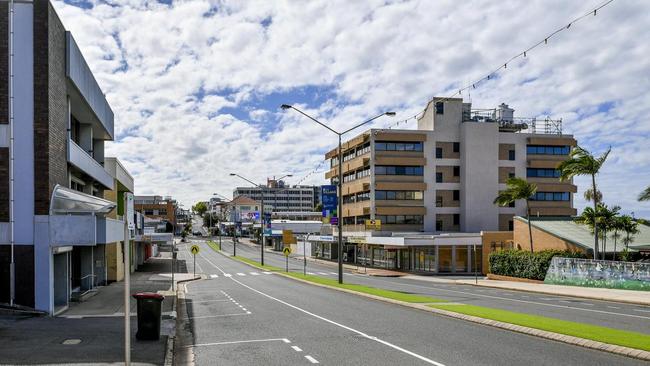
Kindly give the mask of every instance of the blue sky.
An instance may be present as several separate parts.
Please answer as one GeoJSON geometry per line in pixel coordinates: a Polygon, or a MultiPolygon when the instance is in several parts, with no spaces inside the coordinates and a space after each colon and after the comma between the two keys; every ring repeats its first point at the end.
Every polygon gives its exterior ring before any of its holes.
{"type": "MultiPolygon", "coordinates": [[[[137,193],[174,195],[188,205],[215,192],[230,195],[235,185],[241,185],[227,174],[234,171],[260,182],[267,177],[293,173],[295,182],[308,175],[304,183],[324,184],[324,153],[336,144],[335,136],[295,114],[279,110],[280,103],[296,105],[341,130],[389,109],[398,112],[395,120],[379,119],[373,127],[383,127],[421,111],[432,96],[445,95],[493,70],[564,23],[596,6],[600,1],[566,2],[557,0],[464,2],[444,1],[311,1],[306,3],[257,1],[89,1],[65,0],[54,4],[66,27],[72,31],[116,114],[116,141],[107,145],[108,153],[119,157],[135,177],[137,193]]],[[[516,110],[517,116],[562,118],[565,133],[573,133],[581,145],[599,154],[611,146],[613,151],[598,179],[607,203],[621,205],[624,211],[650,217],[650,204],[635,201],[639,192],[650,184],[650,154],[646,151],[650,130],[650,79],[650,45],[639,40],[650,39],[650,4],[641,0],[615,2],[567,30],[473,89],[462,96],[478,108],[493,108],[504,101],[516,110]]],[[[588,181],[579,177],[575,205],[583,208],[582,194],[588,181]]],[[[416,128],[413,121],[399,128],[416,128]]]]}

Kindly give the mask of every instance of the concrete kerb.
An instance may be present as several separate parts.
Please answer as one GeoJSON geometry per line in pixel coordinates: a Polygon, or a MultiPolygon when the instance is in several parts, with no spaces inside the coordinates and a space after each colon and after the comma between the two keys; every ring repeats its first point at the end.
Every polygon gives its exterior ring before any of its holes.
{"type": "MultiPolygon", "coordinates": [[[[287,275],[281,272],[274,272],[290,279],[312,285],[352,294],[389,303],[463,320],[479,324],[534,336],[573,345],[612,353],[643,360],[650,361],[650,352],[642,350],[571,336],[517,325],[509,323],[482,318],[429,307],[424,304],[412,303],[382,297],[370,294],[363,293],[352,290],[316,283],[287,275]]],[[[257,269],[262,269],[262,268],[246,262],[240,261],[239,262],[257,269]]],[[[218,252],[225,256],[231,257],[229,254],[218,252]]]]}
{"type": "MultiPolygon", "coordinates": [[[[205,278],[201,275],[194,278],[185,280],[177,281],[176,284],[176,295],[175,300],[172,306],[172,311],[176,313],[176,320],[177,324],[174,330],[174,334],[169,336],[167,340],[165,357],[164,364],[166,366],[171,366],[178,363],[174,363],[176,346],[178,325],[179,318],[181,318],[178,313],[178,307],[179,299],[185,300],[186,286],[185,288],[186,283],[202,279],[205,278]]],[[[194,365],[192,353],[191,362],[189,363],[182,363],[185,364],[194,365]]]]}

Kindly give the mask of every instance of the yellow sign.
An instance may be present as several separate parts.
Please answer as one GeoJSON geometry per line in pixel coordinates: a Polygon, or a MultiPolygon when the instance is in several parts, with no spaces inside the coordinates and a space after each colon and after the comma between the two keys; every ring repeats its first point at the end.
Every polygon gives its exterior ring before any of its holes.
{"type": "Polygon", "coordinates": [[[292,230],[284,230],[282,231],[283,239],[283,244],[287,245],[290,244],[295,244],[297,243],[296,239],[293,234],[292,230]]]}
{"type": "Polygon", "coordinates": [[[347,240],[348,243],[352,243],[361,244],[366,243],[366,237],[348,237],[347,240]]]}
{"type": "Polygon", "coordinates": [[[365,220],[365,226],[366,230],[373,230],[380,231],[381,229],[381,220],[365,220]]]}
{"type": "Polygon", "coordinates": [[[194,255],[198,254],[200,250],[198,245],[194,244],[196,245],[192,245],[190,249],[191,253],[194,255]]]}
{"type": "Polygon", "coordinates": [[[291,253],[291,248],[287,246],[288,247],[284,247],[283,251],[283,255],[284,253],[285,257],[288,257],[291,253]]]}

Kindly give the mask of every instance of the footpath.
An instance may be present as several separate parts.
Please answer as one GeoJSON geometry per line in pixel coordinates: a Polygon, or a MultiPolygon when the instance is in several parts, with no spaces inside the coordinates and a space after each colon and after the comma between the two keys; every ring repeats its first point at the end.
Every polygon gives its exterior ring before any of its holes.
{"type": "MultiPolygon", "coordinates": [[[[0,364],[67,364],[84,365],[121,364],[124,360],[124,282],[120,281],[99,288],[96,295],[83,302],[71,304],[68,310],[56,317],[3,316],[0,325],[0,364]]],[[[163,319],[161,326],[161,338],[157,341],[140,341],[135,338],[137,327],[136,299],[131,298],[130,310],[131,318],[131,359],[133,365],[164,365],[175,330],[175,297],[171,289],[171,258],[168,252],[164,257],[151,258],[135,272],[131,274],[131,294],[139,292],[155,292],[165,295],[162,305],[163,319]]],[[[182,273],[187,272],[184,261],[178,261],[177,270],[182,273]]],[[[184,279],[183,273],[174,280],[184,279]]]]}

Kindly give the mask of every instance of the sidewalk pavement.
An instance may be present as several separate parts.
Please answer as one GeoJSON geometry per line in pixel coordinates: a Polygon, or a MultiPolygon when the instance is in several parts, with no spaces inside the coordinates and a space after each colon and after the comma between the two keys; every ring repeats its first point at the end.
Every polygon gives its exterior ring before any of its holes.
{"type": "MultiPolygon", "coordinates": [[[[124,306],[124,282],[116,282],[99,289],[97,294],[84,302],[71,304],[70,308],[59,317],[5,317],[0,324],[0,364],[110,364],[124,362],[124,306]]],[[[171,268],[171,258],[151,258],[135,272],[131,274],[131,293],[146,291],[165,294],[163,302],[163,322],[161,326],[161,338],[157,341],[142,341],[134,339],[137,329],[136,300],[131,298],[131,358],[134,365],[164,365],[167,349],[168,337],[175,334],[175,314],[174,309],[175,297],[171,289],[169,272],[171,268]]],[[[185,264],[180,260],[179,270],[186,272],[185,264]]]]}

